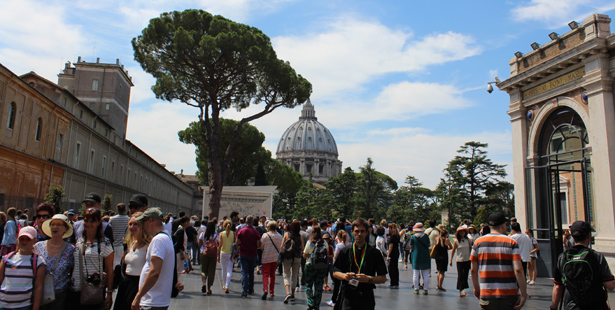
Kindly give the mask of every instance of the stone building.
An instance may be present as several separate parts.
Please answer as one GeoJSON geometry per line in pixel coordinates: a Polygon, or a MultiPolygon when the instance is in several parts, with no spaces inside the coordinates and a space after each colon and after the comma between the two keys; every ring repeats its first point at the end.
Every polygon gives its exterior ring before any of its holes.
{"type": "Polygon", "coordinates": [[[80,60],[74,67],[69,63],[59,76],[60,83],[64,83],[64,88],[32,72],[18,77],[3,66],[0,79],[0,172],[4,177],[0,183],[0,209],[15,207],[19,209],[33,208],[42,201],[50,185],[63,185],[66,195],[63,209],[80,209],[83,197],[89,192],[98,192],[101,196],[112,195],[111,206],[121,202],[127,203],[132,194],[143,193],[148,196],[150,206],[159,207],[165,212],[177,213],[181,208],[191,215],[194,210],[194,190],[130,141],[125,138],[126,122],[123,109],[128,110],[131,79],[118,61],[114,64],[88,63],[80,60]],[[101,90],[109,93],[101,94],[98,102],[83,101],[74,94],[83,92],[87,99],[92,97],[81,85],[95,85],[98,78],[101,90]],[[103,71],[104,77],[89,73],[79,74],[82,68],[92,71],[103,71]],[[120,95],[112,94],[113,90],[121,91],[120,95]]]}
{"type": "Polygon", "coordinates": [[[286,164],[301,174],[307,179],[311,173],[315,182],[322,184],[341,173],[342,165],[342,161],[338,160],[338,152],[336,143],[331,133],[324,125],[317,121],[314,108],[310,101],[304,104],[299,120],[291,125],[284,133],[281,137],[276,152],[276,159],[280,162],[286,164]]]}
{"type": "Polygon", "coordinates": [[[615,254],[615,110],[613,89],[615,73],[615,35],[611,34],[610,25],[611,20],[608,16],[596,14],[585,19],[582,24],[570,22],[570,31],[560,35],[552,32],[549,36],[551,40],[541,46],[533,44],[533,51],[524,55],[519,52],[510,60],[511,76],[504,81],[497,83],[497,87],[510,95],[509,114],[511,118],[513,149],[513,162],[516,216],[524,228],[529,227],[536,230],[542,253],[539,263],[539,268],[545,276],[550,274],[557,255],[562,252],[562,230],[577,220],[586,220],[591,222],[595,229],[595,248],[607,254],[607,259],[612,261],[615,254]]]}

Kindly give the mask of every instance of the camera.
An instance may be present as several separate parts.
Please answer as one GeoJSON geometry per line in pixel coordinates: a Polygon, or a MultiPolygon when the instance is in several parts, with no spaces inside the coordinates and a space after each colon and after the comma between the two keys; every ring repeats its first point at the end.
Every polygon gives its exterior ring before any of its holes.
{"type": "Polygon", "coordinates": [[[99,273],[95,273],[87,277],[86,281],[95,285],[99,285],[101,281],[101,278],[99,273]]]}

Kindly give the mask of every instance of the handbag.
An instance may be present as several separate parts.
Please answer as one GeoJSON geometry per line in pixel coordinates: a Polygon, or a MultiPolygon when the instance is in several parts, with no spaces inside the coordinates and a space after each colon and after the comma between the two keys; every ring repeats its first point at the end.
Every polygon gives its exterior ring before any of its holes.
{"type": "Polygon", "coordinates": [[[55,300],[55,291],[53,274],[55,271],[67,245],[64,241],[63,244],[58,255],[58,257],[52,269],[48,270],[45,275],[43,289],[43,297],[42,295],[41,305],[45,305],[50,303],[55,300]]]}
{"type": "MultiPolygon", "coordinates": [[[[98,284],[93,283],[86,280],[88,279],[84,277],[83,268],[83,262],[85,259],[85,255],[84,244],[82,244],[80,248],[80,256],[82,257],[80,260],[80,278],[81,282],[80,301],[80,305],[96,305],[101,304],[104,300],[104,288],[102,278],[98,284]]],[[[98,240],[98,255],[100,259],[100,240],[98,240]]],[[[98,273],[102,275],[102,272],[98,273]]]]}

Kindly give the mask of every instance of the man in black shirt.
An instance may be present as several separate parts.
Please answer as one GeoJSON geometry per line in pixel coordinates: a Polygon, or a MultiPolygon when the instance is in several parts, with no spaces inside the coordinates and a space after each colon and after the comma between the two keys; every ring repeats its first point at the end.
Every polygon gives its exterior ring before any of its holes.
{"type": "Polygon", "coordinates": [[[352,224],[352,231],[355,241],[350,245],[342,249],[338,255],[333,267],[334,273],[334,277],[342,281],[342,286],[337,303],[341,303],[341,310],[351,309],[370,310],[375,308],[375,300],[373,290],[377,284],[386,282],[387,269],[383,257],[378,249],[367,244],[366,241],[369,231],[369,223],[362,219],[357,219],[352,224]]]}

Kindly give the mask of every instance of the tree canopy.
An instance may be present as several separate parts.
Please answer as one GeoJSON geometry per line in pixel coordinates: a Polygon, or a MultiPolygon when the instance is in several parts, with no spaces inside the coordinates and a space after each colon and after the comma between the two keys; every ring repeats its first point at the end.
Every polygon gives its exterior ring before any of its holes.
{"type": "Polygon", "coordinates": [[[218,216],[222,191],[228,177],[235,146],[244,124],[264,116],[281,107],[292,108],[306,101],[311,94],[311,84],[294,70],[288,62],[278,59],[269,38],[257,28],[231,21],[221,16],[214,16],[206,11],[190,9],[182,12],[177,11],[162,14],[157,18],[152,19],[141,35],[132,40],[135,58],[146,72],[150,73],[157,79],[152,89],[157,98],[169,101],[177,100],[199,109],[199,120],[204,128],[204,137],[207,148],[208,178],[210,194],[210,218],[218,216]],[[260,111],[240,119],[225,150],[221,148],[220,137],[220,114],[231,107],[239,111],[251,105],[258,105],[262,107],[260,111]]]}

